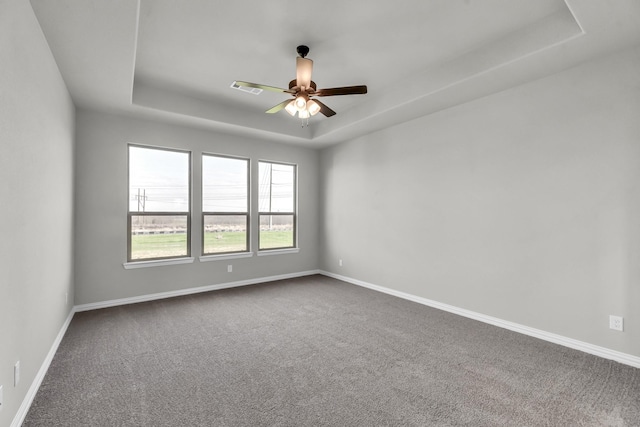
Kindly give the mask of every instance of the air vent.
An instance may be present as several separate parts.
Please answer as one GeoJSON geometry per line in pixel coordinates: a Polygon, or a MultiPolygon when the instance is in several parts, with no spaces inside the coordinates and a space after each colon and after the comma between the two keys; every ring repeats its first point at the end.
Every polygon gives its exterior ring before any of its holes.
{"type": "Polygon", "coordinates": [[[263,90],[264,89],[255,88],[240,86],[236,84],[235,80],[230,86],[231,88],[256,95],[259,95],[263,90]]]}

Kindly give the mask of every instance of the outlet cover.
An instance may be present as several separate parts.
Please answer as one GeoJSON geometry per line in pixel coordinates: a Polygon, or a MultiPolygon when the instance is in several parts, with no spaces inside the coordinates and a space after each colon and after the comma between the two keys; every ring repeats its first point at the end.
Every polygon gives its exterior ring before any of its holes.
{"type": "Polygon", "coordinates": [[[17,361],[15,365],[14,366],[14,387],[18,385],[20,380],[20,361],[17,361]]]}
{"type": "Polygon", "coordinates": [[[610,323],[609,325],[610,329],[616,330],[619,331],[623,331],[624,327],[623,326],[623,317],[620,316],[610,315],[610,323]]]}
{"type": "Polygon", "coordinates": [[[230,263],[227,267],[227,270],[230,274],[233,270],[233,268],[231,264],[230,263]]]}

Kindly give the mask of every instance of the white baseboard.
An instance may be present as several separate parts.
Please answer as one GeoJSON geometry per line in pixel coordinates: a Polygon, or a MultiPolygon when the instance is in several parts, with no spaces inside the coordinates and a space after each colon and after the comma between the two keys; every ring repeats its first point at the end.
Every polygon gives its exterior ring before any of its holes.
{"type": "Polygon", "coordinates": [[[124,305],[150,301],[205,292],[256,284],[280,280],[318,274],[320,274],[320,270],[311,270],[307,271],[252,279],[205,286],[158,293],[105,301],[78,305],[74,307],[74,312],[79,312],[124,305]]]}
{"type": "Polygon", "coordinates": [[[50,365],[61,342],[74,315],[74,310],[72,309],[68,315],[42,364],[34,379],[11,424],[11,427],[20,427],[24,421],[30,407],[45,376],[50,365]]]}
{"type": "Polygon", "coordinates": [[[348,277],[325,271],[320,271],[320,274],[370,289],[385,293],[421,304],[459,315],[520,333],[584,352],[590,354],[622,363],[633,367],[640,368],[640,357],[635,356],[588,343],[530,327],[468,310],[443,303],[366,282],[348,277]]]}

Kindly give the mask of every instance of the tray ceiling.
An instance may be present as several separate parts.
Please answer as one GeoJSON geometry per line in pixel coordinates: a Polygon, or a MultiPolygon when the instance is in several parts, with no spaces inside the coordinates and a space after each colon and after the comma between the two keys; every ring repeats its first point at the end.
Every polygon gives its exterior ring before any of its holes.
{"type": "Polygon", "coordinates": [[[230,2],[155,0],[30,0],[76,106],[150,118],[317,147],[335,143],[434,112],[549,75],[611,51],[635,44],[640,40],[640,2],[629,0],[588,2],[575,0],[452,0],[361,3],[332,0],[319,2],[303,1],[258,2],[245,0],[230,2]],[[313,116],[307,128],[283,112],[270,116],[263,112],[287,97],[270,91],[256,96],[229,88],[234,79],[284,87],[295,77],[295,47],[300,44],[308,44],[314,64],[313,78],[319,88],[367,84],[368,95],[324,98],[324,102],[339,113],[332,118],[313,116]]]}

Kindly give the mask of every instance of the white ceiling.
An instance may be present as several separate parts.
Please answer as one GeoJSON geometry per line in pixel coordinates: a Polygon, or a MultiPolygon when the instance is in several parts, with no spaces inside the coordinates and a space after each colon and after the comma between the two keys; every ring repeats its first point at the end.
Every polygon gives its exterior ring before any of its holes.
{"type": "Polygon", "coordinates": [[[80,107],[133,115],[316,147],[335,143],[519,85],[640,42],[640,0],[418,0],[365,2],[289,0],[285,1],[236,0],[232,2],[157,0],[30,0],[73,99],[80,107]],[[296,45],[308,44],[314,64],[313,78],[319,88],[367,84],[368,95],[322,98],[325,103],[339,113],[333,117],[314,116],[306,128],[285,113],[263,114],[267,109],[286,99],[286,95],[266,91],[257,96],[229,88],[234,79],[286,88],[295,75],[296,45]]]}

